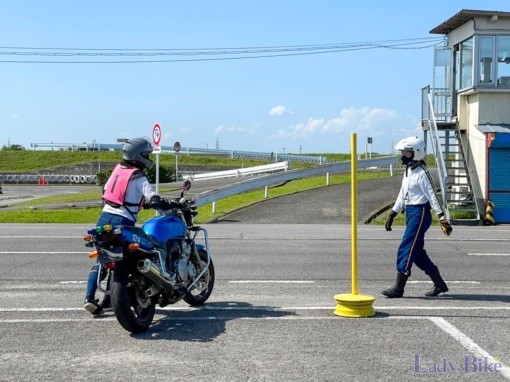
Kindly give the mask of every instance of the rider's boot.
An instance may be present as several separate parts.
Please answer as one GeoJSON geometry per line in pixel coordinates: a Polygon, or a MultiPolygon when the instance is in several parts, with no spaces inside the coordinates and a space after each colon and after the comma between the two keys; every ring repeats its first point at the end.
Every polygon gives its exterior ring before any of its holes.
{"type": "Polygon", "coordinates": [[[432,280],[434,284],[432,289],[428,292],[425,293],[425,296],[430,297],[435,297],[442,293],[448,292],[448,287],[444,280],[442,278],[438,270],[434,273],[429,275],[429,276],[432,280]]]}
{"type": "Polygon", "coordinates": [[[85,300],[84,309],[85,309],[95,316],[100,314],[103,313],[103,309],[99,303],[97,302],[99,301],[92,298],[88,297],[85,300]]]}
{"type": "Polygon", "coordinates": [[[380,292],[384,295],[389,298],[399,298],[403,296],[405,286],[409,275],[404,274],[399,272],[397,272],[397,276],[395,284],[392,287],[380,292]]]}

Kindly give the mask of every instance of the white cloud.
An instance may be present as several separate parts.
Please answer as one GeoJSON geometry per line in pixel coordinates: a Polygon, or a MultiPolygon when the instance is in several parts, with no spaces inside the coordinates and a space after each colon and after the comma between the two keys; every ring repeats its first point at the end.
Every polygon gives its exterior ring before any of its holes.
{"type": "Polygon", "coordinates": [[[251,134],[257,131],[260,127],[261,126],[255,125],[251,127],[239,127],[231,126],[219,125],[215,130],[215,134],[217,135],[221,133],[246,133],[251,134]]]}
{"type": "Polygon", "coordinates": [[[283,129],[278,130],[277,133],[272,135],[267,138],[271,140],[285,138],[305,138],[314,134],[321,129],[324,124],[324,119],[319,119],[309,118],[308,121],[289,127],[287,130],[283,129]]]}
{"type": "Polygon", "coordinates": [[[330,120],[323,126],[322,131],[325,132],[341,133],[346,131],[350,131],[354,130],[358,132],[370,131],[370,130],[387,122],[393,120],[397,117],[397,113],[392,110],[381,108],[373,108],[365,107],[358,109],[350,107],[352,108],[344,109],[340,112],[340,117],[334,118],[330,120]]]}
{"type": "Polygon", "coordinates": [[[378,128],[380,134],[386,134],[386,126],[397,118],[398,114],[392,110],[381,108],[373,108],[365,107],[357,109],[352,107],[347,109],[343,109],[338,117],[327,120],[323,118],[309,118],[307,121],[279,130],[267,138],[271,140],[284,138],[297,139],[307,138],[317,134],[327,134],[331,133],[336,135],[347,132],[369,132],[375,134],[378,128]]]}
{"type": "Polygon", "coordinates": [[[10,117],[10,119],[17,119],[19,115],[20,114],[14,113],[16,114],[12,114],[10,117]]]}
{"type": "Polygon", "coordinates": [[[269,114],[271,116],[278,116],[289,115],[293,115],[294,113],[289,110],[284,106],[279,105],[270,109],[269,114]]]}

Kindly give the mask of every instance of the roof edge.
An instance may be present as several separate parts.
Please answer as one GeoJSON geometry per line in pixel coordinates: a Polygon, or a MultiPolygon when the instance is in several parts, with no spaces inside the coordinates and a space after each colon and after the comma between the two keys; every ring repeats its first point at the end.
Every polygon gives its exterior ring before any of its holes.
{"type": "Polygon", "coordinates": [[[445,35],[458,28],[476,17],[489,17],[495,16],[505,18],[510,18],[510,12],[493,10],[495,11],[463,9],[457,13],[453,16],[448,19],[429,31],[430,34],[441,34],[445,35]]]}

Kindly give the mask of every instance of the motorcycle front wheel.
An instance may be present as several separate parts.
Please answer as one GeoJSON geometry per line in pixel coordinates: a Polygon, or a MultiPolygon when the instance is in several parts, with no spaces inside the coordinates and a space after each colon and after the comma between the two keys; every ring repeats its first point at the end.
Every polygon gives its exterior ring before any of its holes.
{"type": "MultiPolygon", "coordinates": [[[[212,292],[214,285],[215,278],[215,274],[214,267],[212,259],[211,259],[207,270],[197,282],[190,291],[188,291],[183,299],[185,302],[192,306],[196,306],[201,305],[208,299],[212,292]]],[[[199,252],[200,261],[201,265],[200,269],[207,264],[207,255],[206,251],[202,249],[199,252]]]]}
{"type": "Polygon", "coordinates": [[[130,275],[120,269],[115,269],[113,276],[113,280],[110,291],[112,307],[116,317],[121,326],[126,330],[133,333],[140,333],[145,331],[149,327],[153,320],[155,312],[155,304],[151,298],[147,296],[144,292],[143,286],[130,275]]]}

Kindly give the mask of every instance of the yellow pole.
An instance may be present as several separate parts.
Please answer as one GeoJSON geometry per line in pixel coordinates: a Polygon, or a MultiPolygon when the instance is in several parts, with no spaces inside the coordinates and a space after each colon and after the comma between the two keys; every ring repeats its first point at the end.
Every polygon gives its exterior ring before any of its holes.
{"type": "Polygon", "coordinates": [[[358,295],[357,278],[357,152],[357,135],[353,132],[351,135],[351,255],[352,289],[352,295],[358,295]]]}
{"type": "Polygon", "coordinates": [[[334,296],[337,304],[334,313],[335,315],[347,317],[367,317],[374,316],[375,312],[372,305],[375,300],[373,296],[362,294],[358,296],[358,290],[357,283],[358,279],[357,270],[357,210],[357,173],[356,134],[352,132],[351,139],[351,237],[351,252],[352,294],[338,294],[334,296]]]}

